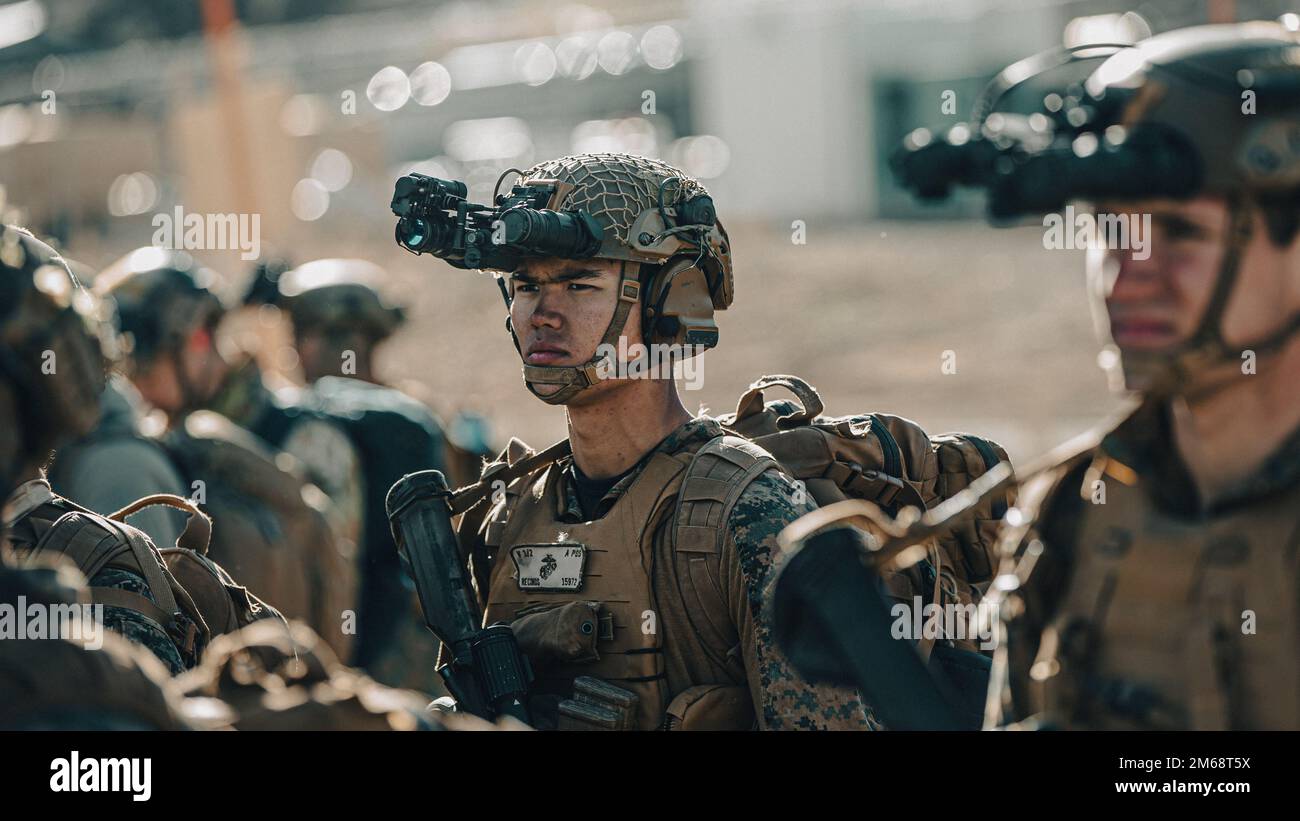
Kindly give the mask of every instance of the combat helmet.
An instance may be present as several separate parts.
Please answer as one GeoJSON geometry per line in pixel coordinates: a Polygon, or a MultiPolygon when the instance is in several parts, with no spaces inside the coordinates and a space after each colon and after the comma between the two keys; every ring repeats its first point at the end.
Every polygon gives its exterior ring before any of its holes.
{"type": "MultiPolygon", "coordinates": [[[[893,163],[901,182],[923,199],[943,198],[954,183],[987,189],[989,214],[996,220],[1056,211],[1073,199],[1189,198],[1206,194],[1222,196],[1227,202],[1230,224],[1227,245],[1211,299],[1193,335],[1173,352],[1132,353],[1154,377],[1149,394],[1177,393],[1194,373],[1237,357],[1224,341],[1221,323],[1236,283],[1239,261],[1251,237],[1250,205],[1278,201],[1295,207],[1300,186],[1300,36],[1293,25],[1260,21],[1237,24],[1202,26],[1167,32],[1126,47],[1079,46],[1060,59],[1045,53],[1013,65],[1000,74],[976,108],[975,118],[936,138],[924,129],[912,133],[893,163]],[[997,97],[1011,97],[1038,76],[1072,65],[1088,69],[1085,79],[1062,83],[1040,98],[1039,109],[1027,115],[999,106],[997,97]]],[[[1234,346],[1262,353],[1282,346],[1300,327],[1300,313],[1271,335],[1234,346]]],[[[1090,275],[1098,288],[1101,267],[1090,260],[1090,275]]]]}
{"type": "Polygon", "coordinates": [[[322,259],[305,263],[278,276],[278,304],[287,309],[296,332],[300,334],[309,329],[325,333],[357,331],[376,342],[386,339],[406,321],[405,308],[387,300],[380,289],[387,278],[383,269],[373,263],[358,259],[322,259]]]}
{"type": "Polygon", "coordinates": [[[0,478],[0,493],[10,493],[22,467],[41,459],[60,443],[88,432],[99,419],[101,394],[105,383],[106,353],[111,353],[104,306],[78,282],[59,253],[23,229],[0,224],[0,384],[0,478]]]}
{"type": "Polygon", "coordinates": [[[97,294],[111,299],[115,308],[117,329],[122,338],[124,352],[137,362],[145,363],[178,350],[189,333],[201,324],[214,326],[224,313],[224,306],[217,292],[223,282],[216,272],[200,264],[186,252],[146,246],[130,252],[106,268],[95,278],[94,289],[97,294]]]}

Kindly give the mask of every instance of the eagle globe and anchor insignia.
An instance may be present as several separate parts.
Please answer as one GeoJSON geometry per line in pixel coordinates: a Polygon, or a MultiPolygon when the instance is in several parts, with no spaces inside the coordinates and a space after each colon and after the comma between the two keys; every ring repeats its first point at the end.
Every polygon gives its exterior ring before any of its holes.
{"type": "Polygon", "coordinates": [[[575,592],[581,590],[587,549],[580,543],[572,541],[559,541],[554,543],[520,544],[509,551],[515,566],[518,587],[521,591],[534,590],[564,592],[575,592]]]}

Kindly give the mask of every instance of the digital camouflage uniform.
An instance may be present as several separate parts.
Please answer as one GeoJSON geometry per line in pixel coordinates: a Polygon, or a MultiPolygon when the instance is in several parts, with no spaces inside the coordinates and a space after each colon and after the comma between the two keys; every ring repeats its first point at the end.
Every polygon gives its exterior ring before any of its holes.
{"type": "MultiPolygon", "coordinates": [[[[174,691],[167,670],[152,654],[111,632],[91,633],[89,627],[66,624],[64,633],[39,640],[0,640],[0,730],[97,730],[186,729],[178,692],[174,691]]],[[[67,564],[21,568],[11,566],[0,539],[0,602],[16,607],[20,602],[61,608],[89,603],[84,578],[67,564]]]]}

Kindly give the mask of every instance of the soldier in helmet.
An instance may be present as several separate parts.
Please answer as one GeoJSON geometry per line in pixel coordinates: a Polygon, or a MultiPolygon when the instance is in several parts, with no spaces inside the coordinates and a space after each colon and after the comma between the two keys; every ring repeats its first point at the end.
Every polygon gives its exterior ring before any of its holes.
{"type": "MultiPolygon", "coordinates": [[[[1300,36],[1282,24],[1252,23],[1173,30],[1093,62],[1081,86],[1049,95],[1031,140],[1015,141],[1012,116],[986,117],[963,153],[971,161],[963,177],[988,185],[995,215],[1049,213],[1075,197],[1091,201],[1098,224],[1117,215],[1129,228],[1130,242],[1101,242],[1088,252],[1089,281],[1122,385],[1140,401],[1122,420],[1061,448],[1050,467],[1023,480],[1017,505],[1008,513],[1002,538],[1005,634],[994,664],[995,720],[1069,728],[1112,729],[1300,729],[1300,562],[1295,548],[1300,514],[1300,154],[1300,36]],[[1130,239],[1148,217],[1151,228],[1143,249],[1130,239]]],[[[927,150],[917,145],[906,165],[925,166],[927,150]]],[[[937,144],[931,158],[957,146],[937,144]]]]}
{"type": "Polygon", "coordinates": [[[854,692],[810,685],[795,673],[773,643],[761,606],[780,530],[810,507],[771,456],[747,440],[725,434],[717,421],[685,410],[669,367],[632,377],[630,345],[650,344],[678,361],[717,343],[714,313],[732,303],[732,261],[728,239],[703,185],[662,161],[621,154],[587,154],[542,163],[524,172],[521,184],[541,202],[588,225],[598,248],[582,259],[526,254],[508,272],[509,326],[529,392],[546,404],[565,407],[569,438],[538,454],[514,445],[485,470],[480,487],[495,498],[466,514],[459,533],[486,601],[485,623],[510,622],[537,675],[530,707],[537,726],[742,729],[857,728],[870,726],[867,710],[854,692]]]}
{"type": "Polygon", "coordinates": [[[100,332],[106,325],[101,304],[78,283],[56,251],[21,229],[0,225],[0,490],[4,495],[1,553],[18,566],[38,565],[61,558],[68,559],[86,575],[90,601],[103,605],[103,625],[153,653],[172,674],[194,665],[201,649],[204,621],[146,536],[131,526],[99,516],[52,492],[41,471],[53,450],[68,439],[89,430],[97,422],[106,364],[100,332]]]}
{"type": "Polygon", "coordinates": [[[231,367],[218,347],[217,330],[225,311],[216,291],[220,277],[185,253],[147,247],[128,254],[95,277],[94,290],[113,304],[124,354],[119,365],[131,385],[113,384],[107,395],[122,403],[132,391],[166,416],[168,429],[146,436],[129,410],[120,419],[106,414],[92,431],[63,450],[53,464],[51,480],[56,487],[103,501],[113,500],[117,484],[129,484],[132,494],[167,493],[189,496],[215,517],[209,554],[245,585],[291,617],[303,619],[341,651],[349,644],[343,621],[352,593],[352,568],[326,518],[330,504],[325,495],[276,462],[276,452],[220,415],[200,410],[224,382],[231,367]],[[124,482],[119,475],[130,467],[111,461],[127,448],[158,453],[171,466],[173,480],[149,487],[151,476],[138,474],[124,482]]]}
{"type": "Polygon", "coordinates": [[[248,403],[237,420],[301,461],[332,498],[345,505],[356,521],[359,592],[356,623],[357,635],[351,662],[385,683],[430,691],[439,689],[432,653],[413,592],[401,571],[383,503],[388,489],[405,474],[429,467],[446,471],[446,443],[441,424],[424,404],[400,389],[381,383],[374,370],[374,351],[405,322],[405,310],[381,296],[386,273],[375,264],[360,259],[321,259],[285,271],[263,270],[253,284],[245,303],[268,302],[281,308],[291,321],[294,343],[306,382],[304,389],[283,389],[269,397],[256,370],[245,367],[224,393],[265,396],[260,402],[248,403]]]}

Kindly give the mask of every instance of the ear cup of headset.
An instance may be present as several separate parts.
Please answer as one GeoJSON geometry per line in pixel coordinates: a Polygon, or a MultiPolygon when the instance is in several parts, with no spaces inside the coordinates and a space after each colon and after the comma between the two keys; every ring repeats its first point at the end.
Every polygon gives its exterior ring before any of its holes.
{"type": "Polygon", "coordinates": [[[695,256],[669,261],[653,278],[645,298],[645,339],[650,344],[687,346],[692,351],[717,346],[718,331],[714,316],[714,302],[709,282],[704,270],[694,264],[695,256]]]}

